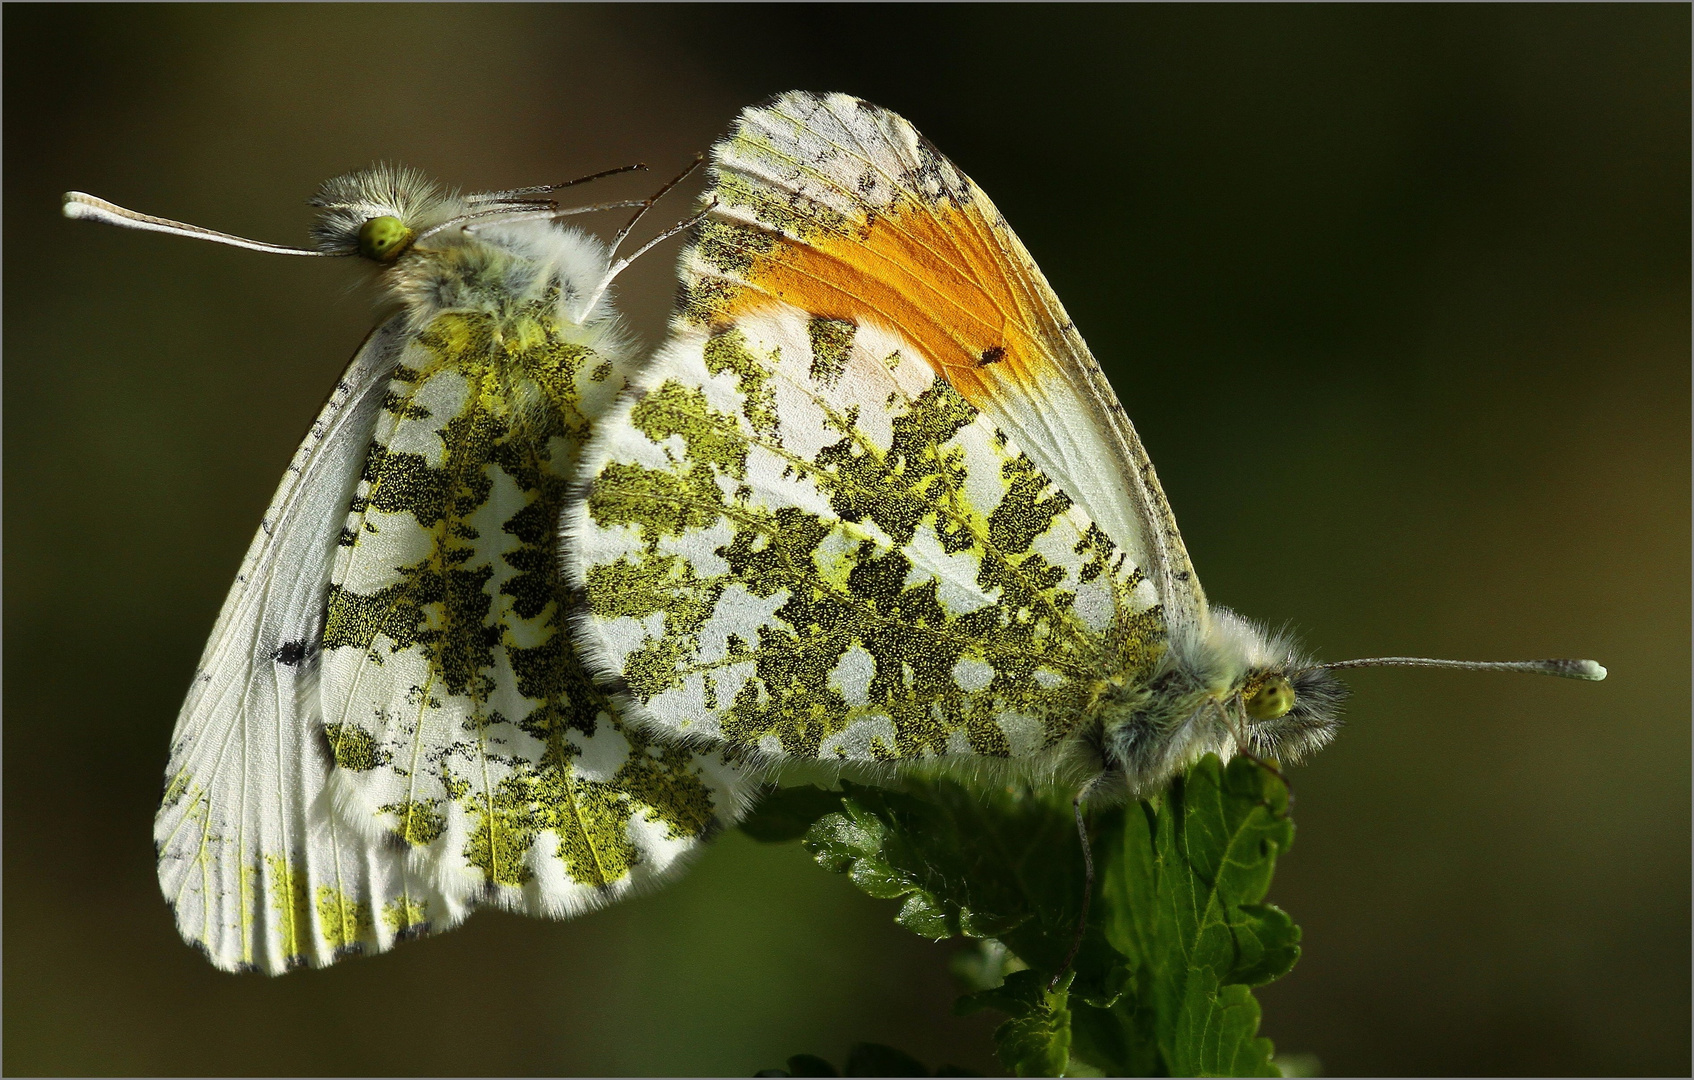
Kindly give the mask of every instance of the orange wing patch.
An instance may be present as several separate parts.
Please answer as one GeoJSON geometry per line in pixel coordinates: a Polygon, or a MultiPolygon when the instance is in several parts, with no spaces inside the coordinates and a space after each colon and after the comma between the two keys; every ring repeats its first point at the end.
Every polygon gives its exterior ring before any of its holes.
{"type": "Polygon", "coordinates": [[[1053,350],[1037,330],[1043,314],[1027,283],[1040,275],[1019,249],[1008,247],[980,205],[943,202],[936,206],[904,200],[896,208],[873,216],[857,229],[823,230],[803,241],[779,233],[723,223],[701,241],[704,255],[739,280],[717,279],[688,299],[688,315],[711,324],[728,323],[777,301],[790,304],[814,316],[878,324],[901,335],[965,398],[978,407],[1009,383],[1029,387],[1053,368],[1053,350]]]}

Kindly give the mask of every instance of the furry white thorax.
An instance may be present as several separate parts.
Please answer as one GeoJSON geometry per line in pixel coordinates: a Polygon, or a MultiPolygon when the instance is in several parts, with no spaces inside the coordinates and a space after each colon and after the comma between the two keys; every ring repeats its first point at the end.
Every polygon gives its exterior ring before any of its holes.
{"type": "Polygon", "coordinates": [[[1206,689],[1220,700],[1237,689],[1252,673],[1280,667],[1289,656],[1289,643],[1227,608],[1211,606],[1206,617],[1191,633],[1175,635],[1170,643],[1172,658],[1205,679],[1206,689]]]}
{"type": "MultiPolygon", "coordinates": [[[[449,191],[412,169],[382,164],[327,181],[310,202],[321,209],[311,234],[317,250],[338,255],[358,252],[360,229],[373,218],[395,217],[418,239],[382,273],[383,286],[403,307],[410,329],[420,329],[441,313],[454,310],[484,311],[502,318],[545,297],[554,296],[562,329],[577,327],[590,331],[581,342],[602,348],[622,342],[606,284],[611,259],[604,243],[577,229],[546,219],[503,220],[501,206],[449,191]],[[590,297],[596,297],[591,310],[582,310],[590,297]]],[[[505,214],[533,214],[534,205],[508,205],[505,214]]]]}
{"type": "Polygon", "coordinates": [[[1330,673],[1314,667],[1299,654],[1288,636],[1271,632],[1226,608],[1211,606],[1206,617],[1189,629],[1174,632],[1157,667],[1145,682],[1134,685],[1107,682],[1098,714],[1097,745],[1103,771],[1090,791],[1109,797],[1140,797],[1156,793],[1209,752],[1226,761],[1239,752],[1295,760],[1327,743],[1335,732],[1344,691],[1330,673]],[[1269,721],[1251,721],[1240,706],[1239,695],[1251,681],[1273,675],[1291,678],[1296,688],[1296,705],[1286,716],[1269,721]]]}

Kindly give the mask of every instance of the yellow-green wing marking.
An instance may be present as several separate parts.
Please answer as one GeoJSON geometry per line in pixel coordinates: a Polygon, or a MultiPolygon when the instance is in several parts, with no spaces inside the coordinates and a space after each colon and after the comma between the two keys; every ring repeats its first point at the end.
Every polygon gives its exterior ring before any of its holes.
{"type": "Polygon", "coordinates": [[[896,334],[772,303],[716,330],[680,325],[629,396],[604,417],[584,460],[584,484],[566,513],[566,571],[581,594],[575,640],[591,670],[630,703],[630,716],[652,730],[758,755],[846,761],[891,761],[954,755],[1029,758],[1054,746],[1090,715],[1106,673],[1145,673],[1162,649],[1163,626],[1152,587],[1122,551],[1000,431],[896,334]]]}
{"type": "Polygon", "coordinates": [[[323,736],[337,766],[331,786],[339,819],[410,850],[437,892],[451,903],[487,902],[534,914],[567,915],[608,902],[675,869],[708,833],[734,820],[745,792],[741,775],[722,761],[630,731],[578,662],[567,638],[555,533],[568,473],[595,417],[620,391],[623,377],[603,338],[557,318],[556,304],[546,298],[499,314],[471,310],[440,314],[406,347],[394,372],[340,544],[329,594],[324,638],[323,736]]]}

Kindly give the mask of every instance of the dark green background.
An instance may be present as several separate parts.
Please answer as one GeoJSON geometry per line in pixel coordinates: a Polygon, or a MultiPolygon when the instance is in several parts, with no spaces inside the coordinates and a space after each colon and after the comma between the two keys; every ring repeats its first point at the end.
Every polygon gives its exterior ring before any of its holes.
{"type": "MultiPolygon", "coordinates": [[[[1688,6],[950,8],[10,7],[5,8],[5,1072],[15,1073],[750,1073],[802,1050],[839,1059],[853,1040],[892,1042],[925,1059],[989,1069],[988,1018],[952,1019],[945,952],[892,926],[893,909],[810,865],[801,850],[727,837],[669,890],[566,924],[481,913],[461,930],[378,957],[273,980],[219,974],[179,941],[154,879],[149,830],[174,715],[219,603],[291,449],[374,316],[355,265],[275,258],[61,220],[58,193],[76,187],[145,210],[279,242],[304,240],[307,197],[325,177],[384,157],[472,188],[539,183],[637,159],[665,170],[710,144],[742,106],[789,87],[849,90],[904,113],[988,190],[1032,250],[1109,372],[1155,459],[1209,595],[1252,616],[1293,625],[1324,658],[1408,652],[1474,658],[1592,655],[1612,669],[1605,684],[1395,670],[1355,673],[1351,727],[1295,776],[1300,836],[1270,894],[1305,927],[1305,959],[1264,995],[1266,1035],[1340,1073],[1686,1073],[1690,1066],[1690,18],[1688,6]]],[[[631,271],[622,293],[632,321],[652,342],[668,309],[674,244],[631,271]]]]}

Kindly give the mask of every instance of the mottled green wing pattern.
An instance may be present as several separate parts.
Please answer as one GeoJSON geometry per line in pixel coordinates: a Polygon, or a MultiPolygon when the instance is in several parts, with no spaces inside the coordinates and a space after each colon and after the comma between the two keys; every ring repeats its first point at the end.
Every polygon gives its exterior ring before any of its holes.
{"type": "Polygon", "coordinates": [[[345,531],[330,588],[323,642],[324,739],[336,765],[331,785],[339,819],[409,847],[449,905],[477,898],[533,914],[566,915],[610,901],[669,869],[707,833],[734,820],[742,794],[740,775],[721,761],[628,730],[577,660],[566,636],[555,534],[567,476],[595,415],[621,390],[621,374],[589,339],[555,317],[553,303],[539,302],[505,319],[474,311],[439,315],[400,357],[345,531]]]}
{"type": "Polygon", "coordinates": [[[708,835],[736,820],[751,785],[723,758],[660,742],[623,724],[568,646],[555,535],[568,470],[624,379],[615,339],[560,320],[554,296],[536,302],[441,313],[418,331],[396,317],[361,351],[295,457],[226,604],[179,722],[156,832],[161,883],[184,936],[222,969],[276,972],[371,950],[454,925],[483,902],[538,915],[565,916],[615,900],[678,870],[708,835]]]}
{"type": "Polygon", "coordinates": [[[1105,673],[1147,672],[1161,650],[1163,626],[1151,585],[1082,510],[897,334],[774,303],[715,330],[680,325],[630,395],[605,417],[583,463],[584,484],[566,514],[566,570],[581,593],[576,642],[592,671],[627,700],[632,718],[650,729],[754,755],[846,761],[893,761],[957,755],[1028,759],[1054,746],[1093,713],[1105,673]]]}

